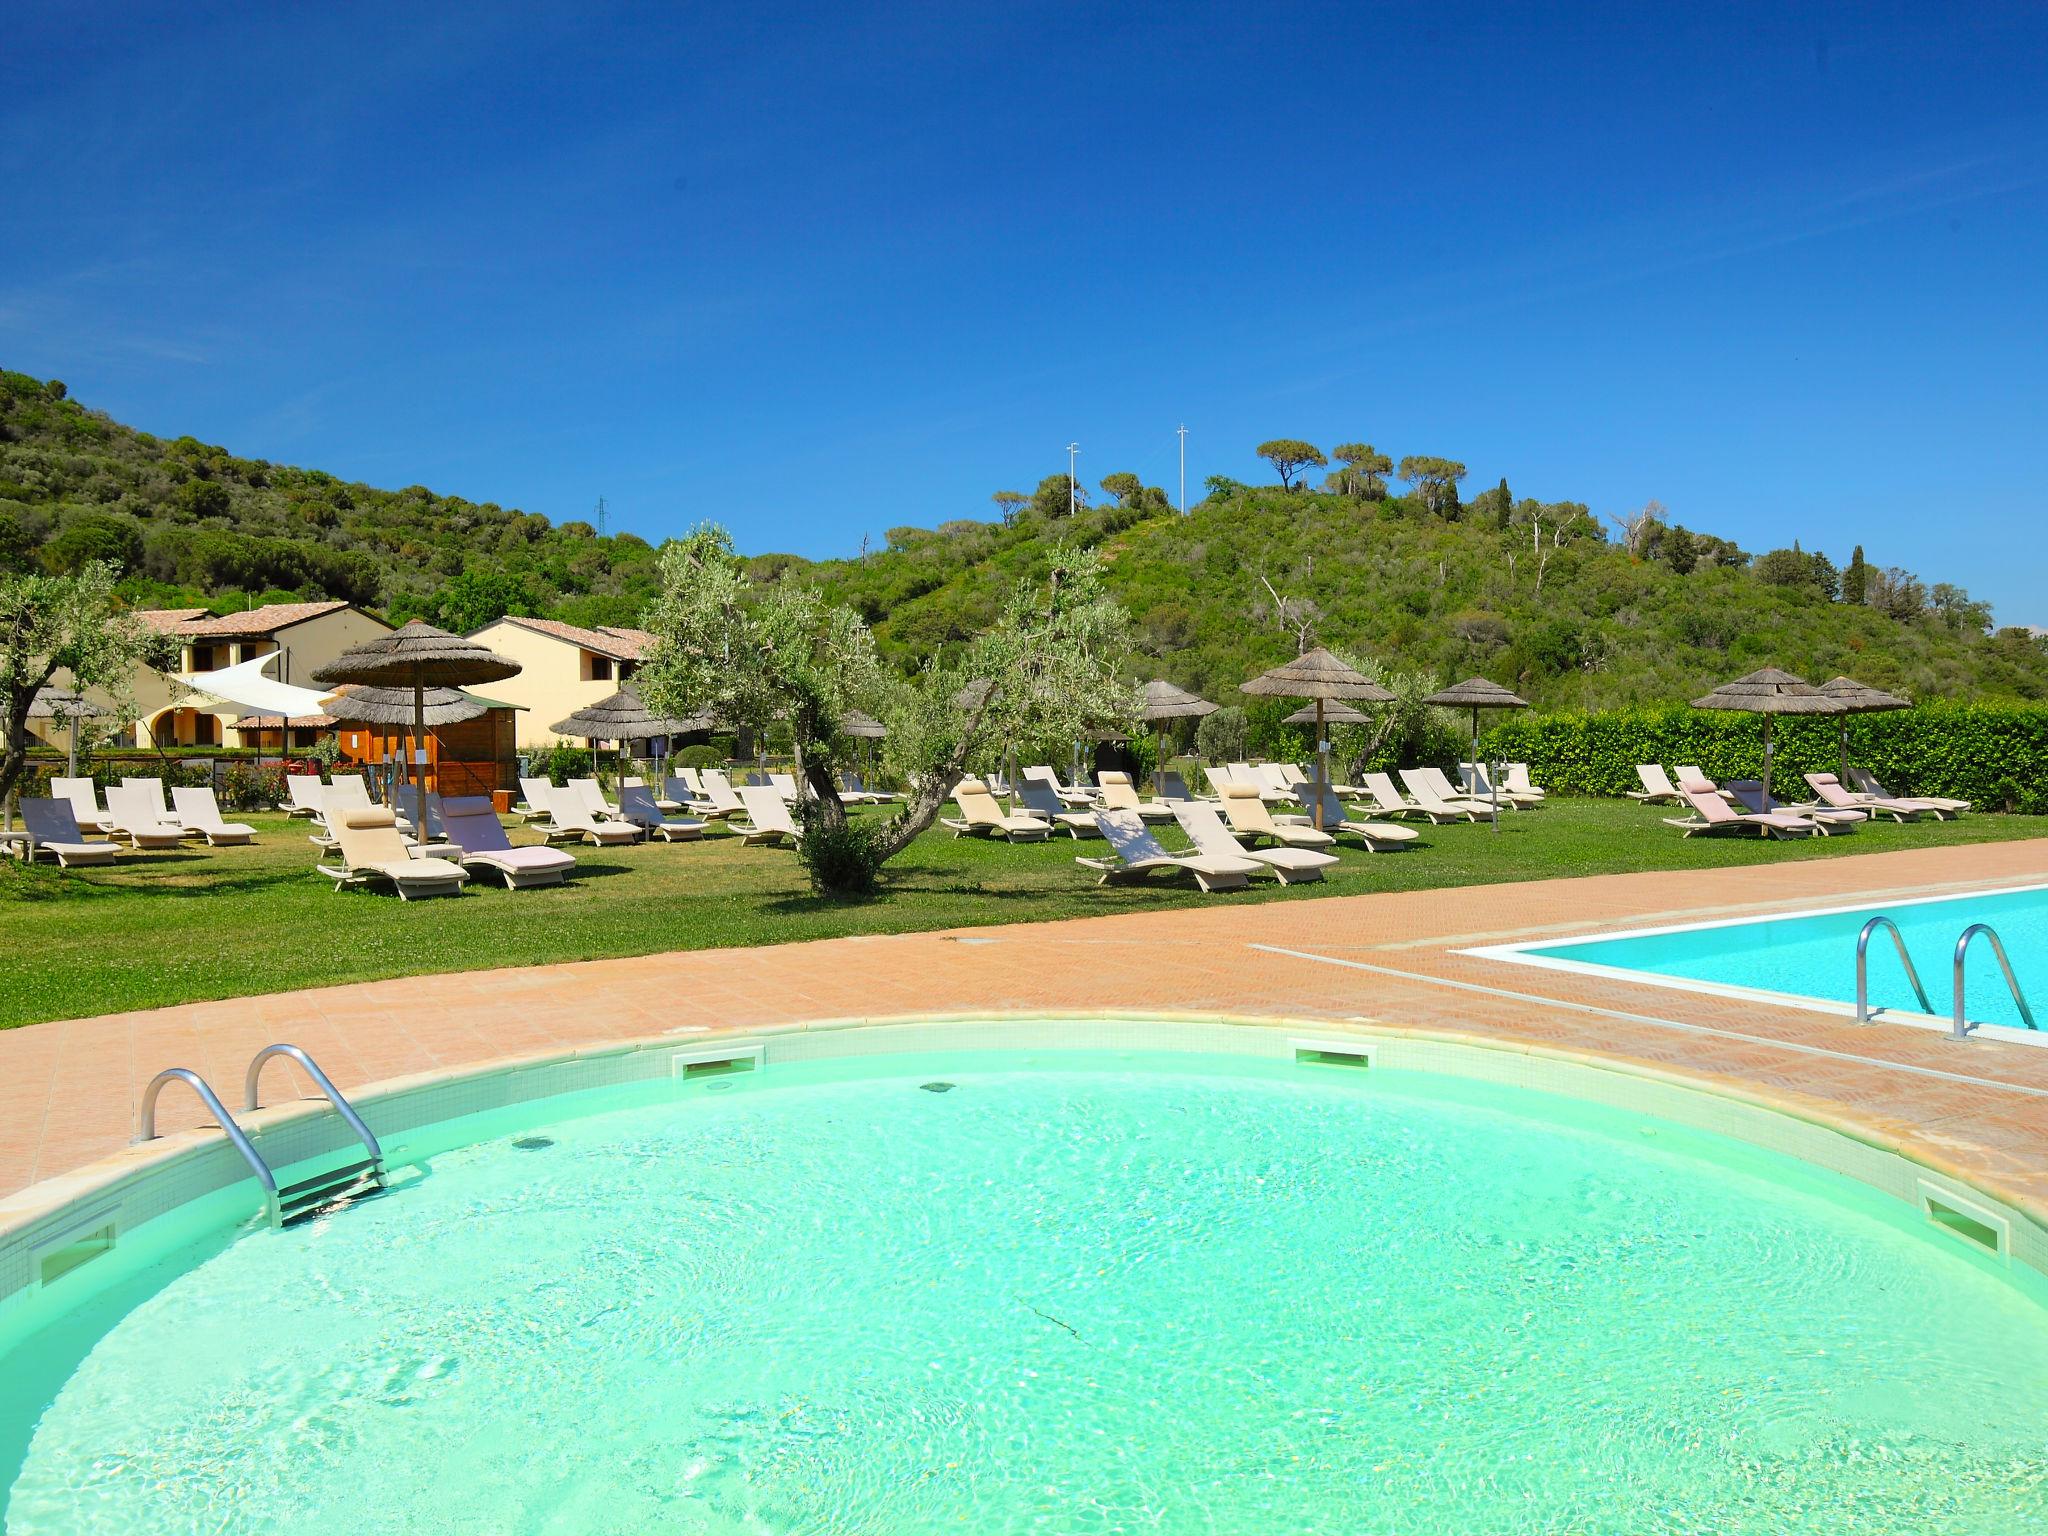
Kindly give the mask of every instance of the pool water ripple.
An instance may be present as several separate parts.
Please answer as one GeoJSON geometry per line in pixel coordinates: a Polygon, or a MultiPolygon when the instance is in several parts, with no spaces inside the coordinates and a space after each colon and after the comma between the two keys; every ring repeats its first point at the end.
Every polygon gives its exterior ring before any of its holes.
{"type": "Polygon", "coordinates": [[[979,1062],[958,1057],[683,1098],[548,1123],[551,1148],[521,1151],[508,1135],[433,1157],[429,1177],[304,1233],[254,1233],[179,1273],[117,1320],[95,1324],[53,1403],[0,1397],[0,1411],[40,1416],[5,1512],[10,1533],[337,1529],[370,1533],[784,1533],[1060,1532],[1777,1533],[1793,1530],[2003,1536],[2048,1529],[2048,1313],[1989,1267],[1887,1215],[1874,1197],[1694,1134],[1552,1099],[1385,1073],[979,1062]]]}

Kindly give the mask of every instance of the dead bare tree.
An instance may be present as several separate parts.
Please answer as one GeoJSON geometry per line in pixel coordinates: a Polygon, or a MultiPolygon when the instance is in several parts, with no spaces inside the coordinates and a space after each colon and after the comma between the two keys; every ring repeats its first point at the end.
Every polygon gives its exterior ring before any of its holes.
{"type": "MultiPolygon", "coordinates": [[[[1270,615],[1279,628],[1293,636],[1299,654],[1305,652],[1315,624],[1321,616],[1319,607],[1311,599],[1282,595],[1266,575],[1261,572],[1259,579],[1272,600],[1270,615]]],[[[1254,617],[1260,616],[1255,604],[1254,617]]],[[[1312,556],[1309,569],[1312,573],[1312,556]]]]}
{"type": "Polygon", "coordinates": [[[1654,499],[1645,504],[1643,508],[1633,514],[1609,514],[1609,519],[1621,529],[1624,548],[1631,557],[1640,558],[1644,555],[1651,532],[1665,521],[1666,508],[1654,499]]]}

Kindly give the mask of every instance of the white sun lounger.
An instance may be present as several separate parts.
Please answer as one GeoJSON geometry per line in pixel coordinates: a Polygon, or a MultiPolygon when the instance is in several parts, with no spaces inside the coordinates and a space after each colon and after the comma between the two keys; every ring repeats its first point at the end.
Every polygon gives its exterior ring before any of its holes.
{"type": "Polygon", "coordinates": [[[644,835],[641,829],[626,821],[597,816],[588,810],[580,794],[570,787],[557,787],[550,785],[546,791],[550,820],[543,833],[547,841],[583,839],[604,846],[615,846],[639,842],[644,835]]]}
{"type": "Polygon", "coordinates": [[[442,803],[443,826],[450,842],[460,849],[459,862],[471,872],[490,871],[499,874],[508,888],[521,889],[561,883],[575,867],[574,857],[565,850],[545,845],[512,846],[488,797],[450,797],[442,803]]]}
{"type": "MultiPolygon", "coordinates": [[[[1352,818],[1334,789],[1326,786],[1321,791],[1323,811],[1322,830],[1334,836],[1354,836],[1370,851],[1384,851],[1404,848],[1418,839],[1419,833],[1411,826],[1352,818]]],[[[1293,792],[1301,805],[1313,819],[1317,798],[1316,788],[1311,784],[1297,784],[1293,792]]]]}
{"type": "Polygon", "coordinates": [[[336,890],[375,880],[390,881],[402,900],[457,894],[469,877],[461,865],[438,857],[412,858],[391,809],[375,807],[346,809],[331,814],[331,827],[337,845],[330,855],[334,864],[318,864],[317,870],[334,881],[336,890]]]}
{"type": "Polygon", "coordinates": [[[1643,803],[1660,803],[1683,804],[1684,798],[1661,764],[1638,764],[1635,769],[1642,787],[1636,791],[1624,791],[1626,797],[1643,803]]]}
{"type": "Polygon", "coordinates": [[[1211,804],[1184,802],[1172,806],[1171,813],[1199,854],[1226,859],[1247,858],[1265,867],[1282,885],[1323,880],[1327,868],[1340,862],[1336,855],[1302,847],[1281,847],[1270,849],[1244,849],[1211,804]]]}
{"type": "Polygon", "coordinates": [[[1022,776],[1026,782],[1036,781],[1047,786],[1063,804],[1069,807],[1092,811],[1096,803],[1096,796],[1086,789],[1063,784],[1054,769],[1048,766],[1041,765],[1024,768],[1022,776]]]}
{"type": "Polygon", "coordinates": [[[253,842],[255,829],[245,824],[224,822],[214,790],[208,787],[178,787],[171,789],[174,806],[182,827],[188,833],[198,831],[210,846],[244,845],[253,842]]]}
{"type": "Polygon", "coordinates": [[[1471,799],[1451,789],[1446,778],[1440,787],[1423,770],[1401,769],[1399,773],[1401,785],[1416,806],[1430,816],[1432,821],[1457,819],[1476,820],[1490,816],[1491,806],[1471,799]]]}
{"type": "Polygon", "coordinates": [[[1076,856],[1076,863],[1099,873],[1102,884],[1141,880],[1155,871],[1191,874],[1203,891],[1243,889],[1251,876],[1268,867],[1240,852],[1232,855],[1205,854],[1175,855],[1164,851],[1135,812],[1104,809],[1095,813],[1102,834],[1114,852],[1115,858],[1076,856]]]}
{"type": "Polygon", "coordinates": [[[699,778],[705,797],[705,806],[693,807],[699,814],[713,817],[728,818],[746,815],[746,808],[726,774],[721,771],[707,768],[701,771],[699,778]]]}
{"type": "Polygon", "coordinates": [[[1037,816],[1005,813],[982,780],[968,777],[955,787],[952,795],[960,818],[942,818],[943,823],[957,835],[1000,836],[1012,842],[1045,841],[1051,834],[1051,824],[1037,816]]]}
{"type": "Polygon", "coordinates": [[[67,800],[41,797],[24,797],[18,802],[24,823],[26,857],[31,861],[46,855],[63,867],[113,864],[119,855],[118,845],[112,841],[88,840],[80,830],[72,807],[67,800]]]}
{"type": "Polygon", "coordinates": [[[896,793],[872,788],[866,785],[862,776],[855,772],[848,770],[841,773],[842,797],[850,803],[885,804],[897,803],[899,797],[896,793]]]}
{"type": "Polygon", "coordinates": [[[802,832],[791,817],[789,805],[772,785],[741,787],[737,792],[749,820],[734,827],[741,834],[745,845],[780,845],[785,843],[793,847],[801,841],[802,832]]]}
{"type": "Polygon", "coordinates": [[[614,818],[618,817],[618,807],[606,798],[599,783],[594,777],[568,779],[567,786],[576,796],[580,804],[596,819],[614,818]]]}
{"type": "Polygon", "coordinates": [[[1481,817],[1491,816],[1492,802],[1484,797],[1466,792],[1452,783],[1442,769],[1431,766],[1400,770],[1401,782],[1420,800],[1417,784],[1426,785],[1440,802],[1453,806],[1463,806],[1476,810],[1481,817]]]}
{"type": "Polygon", "coordinates": [[[1505,773],[1505,785],[1508,790],[1518,795],[1531,796],[1539,800],[1547,798],[1547,791],[1534,784],[1530,774],[1529,765],[1525,762],[1507,762],[1502,765],[1505,773]]]}
{"type": "Polygon", "coordinates": [[[1788,804],[1772,794],[1766,801],[1761,781],[1730,781],[1721,791],[1742,809],[1751,813],[1782,812],[1803,817],[1813,822],[1821,835],[1826,836],[1853,831],[1870,818],[1870,812],[1860,809],[1838,809],[1815,803],[1788,804]]]}
{"type": "Polygon", "coordinates": [[[112,830],[112,817],[98,805],[94,781],[88,777],[56,777],[51,780],[53,797],[67,801],[71,805],[75,819],[81,829],[102,832],[112,830]]]}
{"type": "Polygon", "coordinates": [[[324,786],[318,774],[287,774],[285,779],[289,801],[283,809],[288,817],[298,819],[318,819],[323,808],[324,786]]]}
{"type": "Polygon", "coordinates": [[[1019,785],[1019,797],[1028,814],[1048,823],[1056,829],[1066,830],[1072,838],[1100,836],[1092,811],[1070,810],[1047,780],[1026,774],[1019,785]]]}
{"type": "Polygon", "coordinates": [[[545,820],[549,817],[547,787],[551,787],[551,781],[544,778],[522,777],[518,779],[522,801],[514,807],[514,813],[529,821],[545,820]]]}
{"type": "MultiPolygon", "coordinates": [[[[1528,809],[1543,805],[1544,797],[1541,793],[1519,793],[1508,785],[1504,773],[1496,787],[1484,764],[1465,763],[1461,765],[1461,775],[1466,783],[1466,791],[1470,798],[1490,804],[1497,787],[1499,801],[1509,809],[1528,809]]],[[[1436,773],[1441,778],[1441,770],[1423,770],[1436,773]]],[[[1444,778],[1444,786],[1449,788],[1448,779],[1444,778]]]]}
{"type": "Polygon", "coordinates": [[[669,842],[701,840],[705,833],[708,823],[695,819],[672,820],[664,816],[645,785],[623,784],[620,790],[620,819],[635,825],[651,836],[658,836],[669,842]]]}
{"type": "MultiPolygon", "coordinates": [[[[168,849],[180,847],[185,834],[182,828],[163,819],[155,808],[153,795],[142,785],[125,780],[121,786],[109,786],[107,790],[108,811],[114,833],[127,838],[138,849],[168,849]]],[[[161,781],[146,781],[160,786],[161,781]]]]}

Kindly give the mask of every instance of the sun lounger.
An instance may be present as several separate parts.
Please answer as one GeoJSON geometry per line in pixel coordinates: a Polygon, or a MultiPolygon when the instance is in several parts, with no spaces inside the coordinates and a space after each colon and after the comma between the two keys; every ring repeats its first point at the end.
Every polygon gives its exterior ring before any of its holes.
{"type": "MultiPolygon", "coordinates": [[[[1336,791],[1326,785],[1321,791],[1323,814],[1322,830],[1334,837],[1354,836],[1370,851],[1384,851],[1404,848],[1416,841],[1420,834],[1412,827],[1351,817],[1336,791]]],[[[1304,783],[1293,787],[1298,803],[1313,817],[1317,799],[1317,791],[1315,785],[1304,783]]]]}
{"type": "Polygon", "coordinates": [[[1539,800],[1547,798],[1547,791],[1534,785],[1527,762],[1507,762],[1502,764],[1505,774],[1506,788],[1519,795],[1532,796],[1539,800]]]}
{"type": "Polygon", "coordinates": [[[1508,788],[1504,774],[1497,785],[1487,772],[1486,764],[1460,764],[1470,798],[1487,803],[1490,808],[1496,787],[1500,802],[1511,809],[1527,809],[1541,806],[1544,797],[1540,793],[1522,794],[1508,788]]]}
{"type": "Polygon", "coordinates": [[[1635,767],[1642,787],[1639,791],[1624,791],[1627,797],[1642,803],[1653,804],[1659,803],[1684,804],[1684,798],[1661,764],[1639,764],[1635,767]]]}
{"type": "Polygon", "coordinates": [[[450,797],[442,803],[442,820],[448,840],[460,850],[459,863],[470,872],[490,871],[500,874],[508,888],[521,889],[561,883],[575,867],[574,857],[563,849],[542,845],[512,846],[488,797],[450,797]]]}
{"type": "Polygon", "coordinates": [[[1776,811],[1804,817],[1813,822],[1822,836],[1854,831],[1870,817],[1864,810],[1837,809],[1811,803],[1789,804],[1772,795],[1766,799],[1761,781],[1740,779],[1722,786],[1723,792],[1745,811],[1755,813],[1776,811]]]}
{"type": "MultiPolygon", "coordinates": [[[[1255,766],[1245,762],[1234,762],[1225,766],[1229,782],[1253,787],[1262,799],[1277,803],[1291,803],[1292,796],[1285,788],[1281,787],[1261,769],[1266,765],[1255,766]]],[[[1215,773],[1211,771],[1211,781],[1215,782],[1215,773]]],[[[1224,793],[1219,789],[1219,799],[1224,793]]]]}
{"type": "Polygon", "coordinates": [[[639,842],[644,835],[641,829],[626,821],[595,815],[588,809],[581,795],[571,787],[550,786],[546,789],[550,820],[543,833],[547,842],[582,839],[603,846],[617,846],[639,842]]]}
{"type": "Polygon", "coordinates": [[[182,827],[187,833],[198,831],[210,846],[244,845],[253,842],[255,829],[245,824],[224,822],[215,793],[210,787],[180,787],[171,790],[174,806],[182,827]]]}
{"type": "Polygon", "coordinates": [[[1222,797],[1222,809],[1234,834],[1248,846],[1253,846],[1252,839],[1265,838],[1288,846],[1324,848],[1334,843],[1334,836],[1307,825],[1275,822],[1256,786],[1245,781],[1231,784],[1222,797]]]}
{"type": "Polygon", "coordinates": [[[849,804],[894,804],[899,798],[895,793],[873,789],[867,786],[860,774],[847,769],[839,775],[841,798],[849,804]]]}
{"type": "Polygon", "coordinates": [[[316,865],[319,872],[334,880],[337,892],[346,886],[380,880],[391,882],[402,900],[457,894],[469,877],[461,865],[439,857],[411,858],[406,840],[398,830],[393,812],[387,808],[349,808],[329,814],[336,845],[329,856],[334,862],[316,865]]]}
{"type": "Polygon", "coordinates": [[[644,777],[626,776],[620,780],[621,816],[624,812],[624,791],[629,788],[639,788],[648,790],[648,798],[662,814],[667,815],[681,810],[685,807],[682,801],[668,793],[665,780],[663,789],[658,793],[649,785],[644,777]]]}
{"type": "MultiPolygon", "coordinates": [[[[1393,789],[1391,778],[1383,774],[1367,774],[1367,783],[1378,800],[1391,791],[1397,805],[1425,815],[1434,823],[1476,820],[1490,815],[1491,806],[1480,805],[1462,796],[1447,798],[1425,779],[1417,778],[1415,770],[1400,770],[1401,783],[1409,798],[1404,798],[1401,790],[1393,789]],[[1386,780],[1385,791],[1381,787],[1381,780],[1386,780]]],[[[1393,809],[1382,806],[1391,815],[1393,809]]]]}
{"type": "Polygon", "coordinates": [[[786,804],[795,805],[800,797],[794,773],[771,773],[767,776],[769,785],[782,797],[786,804]]]}
{"type": "Polygon", "coordinates": [[[1870,813],[1891,816],[1897,823],[1929,817],[1945,819],[1940,808],[1928,801],[1853,796],[1841,786],[1836,776],[1828,773],[1805,774],[1806,781],[1821,801],[1829,807],[1839,809],[1860,809],[1870,813]]]}
{"type": "Polygon", "coordinates": [[[80,828],[91,831],[105,832],[112,829],[112,817],[98,805],[94,781],[88,777],[56,777],[51,780],[52,795],[69,803],[80,828]]]}
{"type": "Polygon", "coordinates": [[[117,836],[125,837],[138,849],[170,849],[180,847],[185,834],[182,828],[161,818],[155,808],[152,795],[147,788],[125,780],[121,786],[109,786],[106,793],[112,830],[117,836]]]}
{"type": "Polygon", "coordinates": [[[318,819],[323,808],[323,798],[325,787],[317,774],[287,774],[286,779],[288,803],[284,808],[288,817],[318,819]]]}
{"type": "Polygon", "coordinates": [[[1265,867],[1282,885],[1323,880],[1327,868],[1340,862],[1336,855],[1309,848],[1284,846],[1270,849],[1244,849],[1213,806],[1204,803],[1180,802],[1170,812],[1199,854],[1222,859],[1247,858],[1265,867]]]}
{"type": "Polygon", "coordinates": [[[331,776],[322,799],[323,812],[340,810],[373,808],[365,778],[359,774],[336,774],[331,776]]]}
{"type": "Polygon", "coordinates": [[[114,864],[118,856],[118,845],[112,841],[90,840],[81,832],[71,804],[63,799],[24,796],[19,802],[24,828],[26,857],[32,862],[43,855],[52,858],[62,867],[114,864]]]}
{"type": "Polygon", "coordinates": [[[942,818],[943,824],[953,830],[956,836],[999,836],[1012,842],[1043,841],[1051,835],[1052,824],[1038,817],[1004,812],[982,780],[968,777],[954,788],[953,797],[960,818],[942,818]]]}
{"type": "Polygon", "coordinates": [[[1166,769],[1159,776],[1159,790],[1156,798],[1163,801],[1174,801],[1195,800],[1199,798],[1191,792],[1181,772],[1173,769],[1166,769]]]}
{"type": "Polygon", "coordinates": [[[1732,805],[1735,797],[1727,790],[1719,786],[1696,765],[1675,764],[1673,768],[1674,781],[1682,787],[1690,780],[1708,784],[1713,792],[1732,805]]]}
{"type": "Polygon", "coordinates": [[[552,782],[544,778],[520,777],[518,781],[522,800],[513,807],[514,813],[528,821],[545,820],[548,816],[546,787],[552,782]]]}
{"type": "Polygon", "coordinates": [[[1098,790],[1105,808],[1135,811],[1145,821],[1172,821],[1176,814],[1171,806],[1156,801],[1149,803],[1141,801],[1129,774],[1118,770],[1106,770],[1098,775],[1098,790]]]}
{"type": "Polygon", "coordinates": [[[695,819],[672,820],[665,817],[645,785],[623,784],[620,790],[620,819],[632,824],[650,836],[658,836],[669,842],[702,840],[708,823],[695,819]]]}
{"type": "Polygon", "coordinates": [[[585,777],[568,779],[567,787],[592,817],[602,820],[616,818],[619,810],[605,795],[596,778],[585,777]]]}
{"type": "Polygon", "coordinates": [[[1697,835],[1750,835],[1784,838],[1813,835],[1819,830],[1815,823],[1803,817],[1784,812],[1740,813],[1734,810],[1710,781],[1681,775],[1677,787],[1694,814],[1685,818],[1664,817],[1665,824],[1681,829],[1688,838],[1697,835]]]}
{"type": "MultiPolygon", "coordinates": [[[[1034,781],[1044,784],[1066,806],[1091,811],[1096,803],[1096,797],[1090,792],[1079,787],[1066,785],[1060,781],[1055,770],[1048,766],[1041,765],[1024,768],[1021,779],[1027,784],[1034,781]]],[[[1024,785],[1019,785],[1020,799],[1024,785]]]]}
{"type": "Polygon", "coordinates": [[[801,841],[802,830],[792,819],[789,805],[772,785],[757,786],[749,785],[737,791],[748,818],[748,822],[736,824],[734,829],[742,834],[744,845],[780,845],[785,843],[793,847],[801,841]]]}
{"type": "Polygon", "coordinates": [[[1426,766],[1400,770],[1401,782],[1420,800],[1417,784],[1426,786],[1440,802],[1455,807],[1461,806],[1476,810],[1483,818],[1492,814],[1492,802],[1488,799],[1467,793],[1451,783],[1441,768],[1426,766]]]}
{"type": "Polygon", "coordinates": [[[1867,769],[1853,765],[1849,768],[1850,788],[1859,796],[1887,800],[1899,799],[1919,801],[1939,807],[1946,814],[1952,816],[1969,811],[1973,802],[1950,797],[1926,795],[1903,796],[1893,794],[1867,769]]]}
{"type": "MultiPolygon", "coordinates": [[[[135,791],[141,798],[137,805],[138,810],[145,810],[158,823],[176,827],[181,824],[170,804],[163,779],[159,777],[123,777],[121,789],[135,791]]],[[[111,813],[111,785],[109,807],[111,813]]]]}
{"type": "Polygon", "coordinates": [[[746,808],[726,774],[719,770],[703,769],[698,776],[705,798],[703,804],[691,807],[699,815],[717,818],[728,818],[746,815],[746,808]]]}
{"type": "Polygon", "coordinates": [[[1103,884],[1136,881],[1158,871],[1190,874],[1203,891],[1243,889],[1251,876],[1267,867],[1240,851],[1230,855],[1197,853],[1185,855],[1168,854],[1158,843],[1135,812],[1104,809],[1095,813],[1101,832],[1115,854],[1113,858],[1076,856],[1076,863],[1099,873],[1103,884]]]}
{"type": "Polygon", "coordinates": [[[1019,797],[1027,813],[1048,823],[1056,829],[1066,830],[1075,839],[1100,835],[1092,811],[1069,810],[1052,786],[1044,780],[1026,774],[1019,785],[1019,797]]]}

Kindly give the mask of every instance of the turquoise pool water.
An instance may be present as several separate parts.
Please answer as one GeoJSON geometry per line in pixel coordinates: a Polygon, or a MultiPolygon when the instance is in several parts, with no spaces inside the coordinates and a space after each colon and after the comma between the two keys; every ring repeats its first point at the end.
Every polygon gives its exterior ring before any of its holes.
{"type": "MultiPolygon", "coordinates": [[[[1960,934],[1974,922],[1988,922],[1997,930],[2038,1023],[2048,1028],[2048,888],[1765,919],[1713,927],[1526,947],[1522,952],[1534,956],[1854,1004],[1856,938],[1867,919],[1881,912],[1895,919],[1936,1014],[1947,1017],[1951,1004],[1953,952],[1960,934]]],[[[1986,940],[1973,942],[1967,973],[1967,1014],[1971,1021],[2022,1027],[2022,1021],[1986,940]]],[[[1920,1008],[1892,942],[1880,931],[1869,948],[1870,1002],[1876,1008],[1918,1012],[1920,1008]]]]}
{"type": "Polygon", "coordinates": [[[1856,1185],[1716,1138],[1568,1101],[1410,1074],[1162,1058],[964,1056],[765,1071],[637,1101],[624,1097],[478,1122],[403,1189],[309,1229],[203,1239],[130,1276],[0,1360],[0,1457],[8,1532],[691,1533],[1526,1533],[1553,1536],[1838,1532],[2003,1536],[2048,1529],[2048,1314],[2005,1273],[1856,1185]]]}

